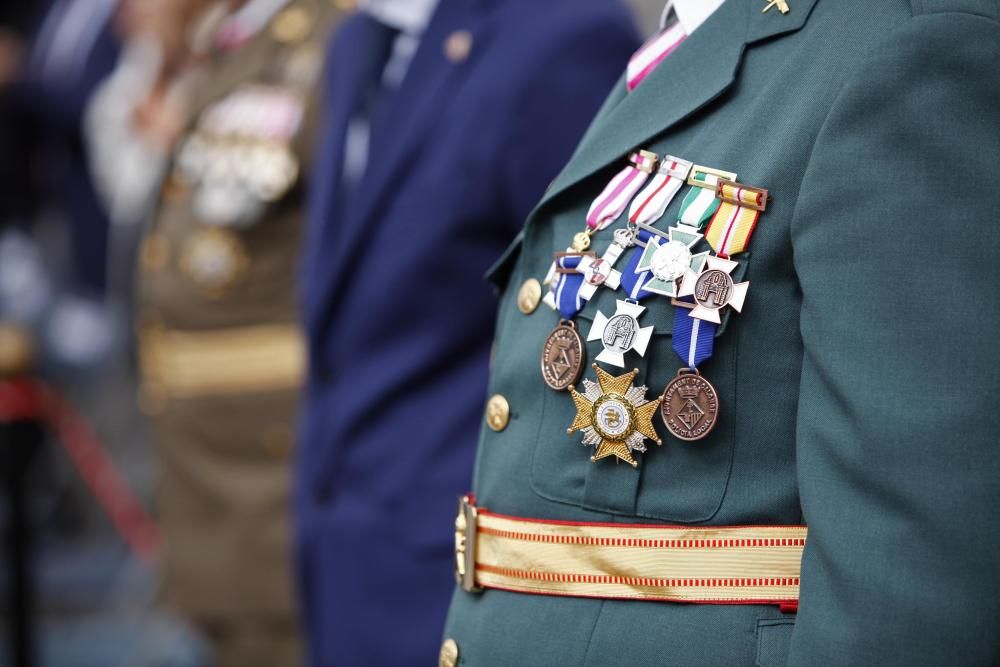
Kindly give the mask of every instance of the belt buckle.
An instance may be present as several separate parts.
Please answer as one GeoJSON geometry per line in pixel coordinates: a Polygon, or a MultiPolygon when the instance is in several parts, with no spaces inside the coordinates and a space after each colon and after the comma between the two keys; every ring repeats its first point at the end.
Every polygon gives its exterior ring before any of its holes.
{"type": "Polygon", "coordinates": [[[455,573],[456,581],[465,592],[472,593],[482,592],[482,588],[476,586],[475,577],[475,559],[478,511],[474,503],[474,498],[468,494],[459,498],[458,513],[455,522],[455,573]]]}

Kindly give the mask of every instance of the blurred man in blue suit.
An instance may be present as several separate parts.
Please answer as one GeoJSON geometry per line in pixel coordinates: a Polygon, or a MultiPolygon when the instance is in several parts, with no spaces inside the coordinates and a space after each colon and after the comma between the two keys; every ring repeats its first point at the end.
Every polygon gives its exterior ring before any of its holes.
{"type": "MultiPolygon", "coordinates": [[[[564,163],[639,42],[628,11],[614,0],[412,0],[399,2],[371,0],[341,30],[328,53],[326,130],[319,156],[304,263],[303,300],[310,356],[310,374],[301,431],[296,498],[299,577],[313,665],[397,665],[434,663],[452,586],[453,534],[448,528],[457,498],[470,485],[475,443],[482,421],[496,299],[481,277],[513,238],[535,202],[564,163]]],[[[525,286],[525,307],[537,307],[540,290],[537,284],[525,286]]]]}

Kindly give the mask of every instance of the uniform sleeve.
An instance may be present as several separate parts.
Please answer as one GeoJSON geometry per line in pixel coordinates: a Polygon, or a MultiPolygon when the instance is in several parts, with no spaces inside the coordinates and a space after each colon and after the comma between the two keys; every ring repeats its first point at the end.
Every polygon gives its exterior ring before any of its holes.
{"type": "Polygon", "coordinates": [[[511,99],[512,105],[506,115],[509,122],[502,175],[505,200],[510,209],[510,217],[520,225],[538,202],[546,188],[566,163],[599,108],[625,70],[629,58],[639,46],[639,39],[629,13],[617,2],[588,2],[577,5],[557,2],[558,8],[539,7],[538,11],[562,12],[551,20],[536,19],[533,24],[523,26],[522,42],[537,44],[537,52],[522,61],[530,63],[530,69],[522,72],[524,83],[511,99]],[[553,25],[559,26],[558,30],[544,29],[553,25]]]}
{"type": "Polygon", "coordinates": [[[839,96],[820,133],[803,182],[792,228],[794,260],[802,291],[801,332],[805,346],[797,429],[797,466],[803,511],[810,530],[803,562],[800,605],[788,664],[1000,665],[1000,297],[1000,231],[996,173],[1000,157],[1000,24],[991,19],[960,12],[915,17],[886,40],[839,96]]]}

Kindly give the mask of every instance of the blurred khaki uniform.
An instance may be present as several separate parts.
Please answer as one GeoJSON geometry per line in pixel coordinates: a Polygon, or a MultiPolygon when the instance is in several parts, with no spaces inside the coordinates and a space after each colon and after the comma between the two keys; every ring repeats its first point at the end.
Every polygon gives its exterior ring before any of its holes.
{"type": "Polygon", "coordinates": [[[302,662],[291,573],[289,512],[290,458],[298,393],[304,368],[304,352],[296,322],[294,287],[304,201],[303,173],[307,173],[326,36],[338,10],[327,0],[299,0],[289,3],[247,42],[216,54],[205,67],[193,96],[191,120],[178,146],[156,213],[140,251],[139,326],[144,401],[152,415],[161,471],[159,514],[165,540],[164,601],[197,624],[216,645],[218,666],[293,665],[302,662]]]}

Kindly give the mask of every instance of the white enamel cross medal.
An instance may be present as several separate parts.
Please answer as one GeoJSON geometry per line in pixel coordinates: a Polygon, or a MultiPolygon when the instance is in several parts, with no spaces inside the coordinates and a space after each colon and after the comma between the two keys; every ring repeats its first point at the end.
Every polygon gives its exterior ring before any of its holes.
{"type": "Polygon", "coordinates": [[[595,360],[621,368],[625,367],[624,355],[633,350],[643,357],[654,331],[654,326],[640,327],[637,318],[644,312],[645,308],[633,302],[618,300],[615,314],[609,318],[598,311],[588,335],[587,341],[600,340],[604,348],[595,360]]]}
{"type": "Polygon", "coordinates": [[[576,270],[584,276],[584,283],[579,292],[582,299],[588,302],[594,295],[598,287],[603,285],[615,290],[619,288],[621,281],[621,273],[613,267],[624,251],[635,244],[635,234],[633,229],[620,229],[615,231],[613,241],[601,257],[587,257],[581,261],[576,270]]]}
{"type": "Polygon", "coordinates": [[[705,268],[699,273],[690,270],[683,279],[678,296],[693,296],[696,305],[690,313],[691,317],[717,324],[721,323],[720,312],[727,307],[731,307],[738,313],[742,311],[750,283],[746,282],[735,284],[730,274],[738,266],[737,262],[716,257],[709,257],[705,268]]]}
{"type": "Polygon", "coordinates": [[[642,286],[644,290],[672,298],[677,296],[677,283],[689,270],[697,273],[702,270],[709,255],[709,251],[695,254],[690,250],[703,236],[696,228],[680,223],[668,230],[666,235],[654,228],[643,225],[640,226],[653,234],[650,238],[636,268],[637,273],[649,271],[653,277],[642,286]]]}

